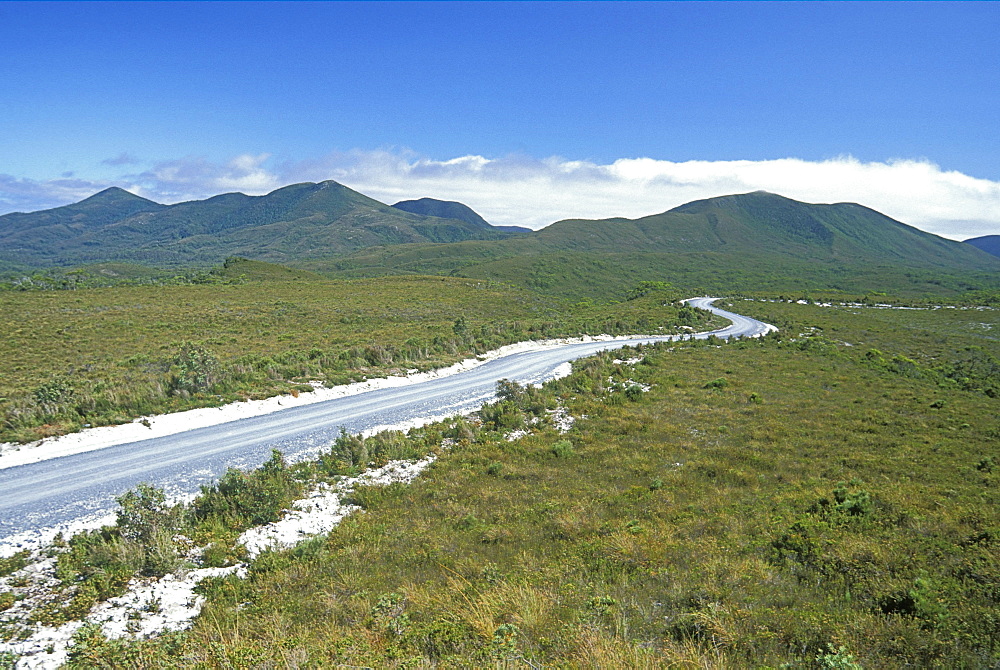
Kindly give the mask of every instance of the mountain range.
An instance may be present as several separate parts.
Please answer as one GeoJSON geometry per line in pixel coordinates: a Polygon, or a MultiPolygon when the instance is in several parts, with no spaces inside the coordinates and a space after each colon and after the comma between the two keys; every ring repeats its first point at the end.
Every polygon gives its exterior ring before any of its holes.
{"type": "Polygon", "coordinates": [[[363,249],[333,263],[315,265],[311,268],[355,277],[394,273],[432,273],[508,281],[580,298],[623,294],[638,281],[668,279],[676,284],[711,291],[804,289],[854,291],[912,290],[921,293],[1000,287],[1000,260],[968,244],[952,241],[919,230],[855,203],[808,204],[763,191],[698,200],[658,214],[636,219],[562,220],[533,233],[495,242],[467,241],[451,245],[404,245],[363,249]]]}
{"type": "Polygon", "coordinates": [[[562,220],[536,231],[510,226],[496,228],[463,203],[424,198],[386,205],[332,181],[291,185],[259,197],[232,193],[166,206],[113,187],[73,205],[31,213],[0,215],[0,265],[15,269],[126,261],[165,268],[215,265],[230,255],[274,262],[335,276],[363,276],[410,273],[443,274],[509,281],[578,297],[606,295],[643,280],[668,278],[678,284],[710,288],[807,286],[845,290],[882,289],[883,283],[923,284],[930,288],[947,284],[957,290],[994,286],[1000,267],[1000,259],[968,243],[953,242],[919,230],[857,203],[808,204],[763,191],[703,199],[640,219],[562,220]]]}
{"type": "Polygon", "coordinates": [[[228,256],[237,255],[284,263],[320,256],[342,255],[361,248],[404,243],[499,239],[517,232],[495,228],[484,222],[407,212],[376,201],[333,181],[290,185],[263,196],[227,193],[204,200],[162,205],[117,188],[109,188],[76,204],[32,213],[14,213],[0,216],[0,260],[31,267],[128,260],[134,262],[164,266],[215,263],[228,256]]]}

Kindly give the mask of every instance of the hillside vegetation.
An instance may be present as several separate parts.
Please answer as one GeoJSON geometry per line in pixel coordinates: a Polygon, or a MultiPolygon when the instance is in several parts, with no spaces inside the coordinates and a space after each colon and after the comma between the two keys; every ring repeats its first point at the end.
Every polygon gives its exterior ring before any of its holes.
{"type": "Polygon", "coordinates": [[[135,417],[287,392],[309,392],[313,381],[331,385],[370,377],[438,367],[517,341],[586,334],[670,333],[677,327],[707,324],[707,314],[671,304],[681,297],[676,291],[658,290],[618,304],[574,304],[494,282],[440,277],[394,277],[360,280],[325,280],[309,273],[260,262],[235,259],[205,283],[124,286],[66,291],[0,291],[0,359],[5,363],[0,381],[0,441],[28,441],[96,425],[125,422],[135,417]]]}
{"type": "Polygon", "coordinates": [[[260,197],[231,192],[203,200],[164,206],[113,187],[76,204],[35,213],[17,213],[0,216],[0,261],[12,268],[62,266],[108,261],[125,261],[170,267],[216,264],[233,254],[277,262],[298,261],[315,256],[330,257],[373,245],[424,242],[451,242],[468,239],[498,239],[509,233],[460,220],[424,216],[393,208],[331,181],[290,185],[260,197]]]}
{"type": "MultiPolygon", "coordinates": [[[[972,346],[997,360],[996,311],[974,310],[899,311],[740,301],[735,307],[782,323],[785,331],[758,341],[657,345],[633,354],[615,352],[576,362],[573,374],[538,391],[502,386],[500,401],[471,420],[451,421],[412,432],[396,449],[440,454],[428,472],[410,486],[358,489],[351,500],[365,508],[328,534],[290,550],[265,553],[253,562],[248,580],[228,577],[204,583],[208,605],[191,630],[147,642],[106,641],[93,627],[80,632],[72,667],[360,666],[365,667],[757,667],[826,668],[890,667],[991,668],[1000,660],[1000,573],[996,401],[945,364],[952,355],[972,346]],[[546,417],[558,406],[578,419],[564,435],[546,417]],[[541,419],[525,436],[509,440],[508,432],[531,422],[541,419]]],[[[350,470],[351,464],[337,458],[339,442],[315,467],[316,477],[350,470]]]]}
{"type": "Polygon", "coordinates": [[[29,214],[0,216],[0,266],[11,285],[44,284],[46,275],[55,275],[54,285],[72,285],[76,265],[126,261],[175,270],[160,275],[189,274],[192,267],[203,272],[232,255],[273,262],[342,278],[424,274],[504,281],[571,299],[620,299],[639,281],[667,281],[695,292],[834,290],[862,294],[872,289],[904,295],[958,295],[971,289],[1000,289],[1000,259],[976,248],[919,231],[871,209],[852,203],[808,204],[764,192],[709,198],[639,219],[562,220],[538,231],[491,226],[465,205],[426,198],[387,206],[334,182],[296,184],[256,198],[236,193],[170,206],[160,205],[112,188],[75,205],[29,214]]]}
{"type": "Polygon", "coordinates": [[[666,280],[696,292],[832,290],[862,294],[872,289],[906,295],[956,295],[971,289],[1000,288],[1000,260],[979,250],[917,230],[857,204],[816,205],[803,203],[769,193],[760,192],[693,202],[661,214],[637,219],[563,220],[532,234],[495,242],[469,241],[451,245],[402,245],[363,249],[341,260],[309,262],[306,267],[343,276],[373,276],[400,272],[438,274],[502,280],[577,299],[607,297],[643,280],[666,280]]]}
{"type": "Polygon", "coordinates": [[[989,235],[965,240],[965,243],[973,246],[994,256],[1000,256],[1000,235],[989,235]]]}

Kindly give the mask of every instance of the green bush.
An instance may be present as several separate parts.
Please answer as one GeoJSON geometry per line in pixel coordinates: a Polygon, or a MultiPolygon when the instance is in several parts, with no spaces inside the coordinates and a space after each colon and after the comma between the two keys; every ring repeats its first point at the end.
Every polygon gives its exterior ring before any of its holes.
{"type": "Polygon", "coordinates": [[[15,593],[9,592],[0,593],[0,613],[8,609],[13,606],[16,601],[15,593]]]}
{"type": "Polygon", "coordinates": [[[817,655],[815,659],[819,667],[825,670],[863,670],[863,666],[855,661],[854,656],[848,653],[844,646],[835,649],[831,644],[825,653],[823,652],[817,655]]]}
{"type": "Polygon", "coordinates": [[[525,418],[522,412],[514,402],[507,400],[485,405],[481,408],[479,413],[484,425],[493,430],[502,431],[520,429],[524,424],[525,418]]]}
{"type": "Polygon", "coordinates": [[[287,467],[280,451],[273,449],[271,458],[258,469],[250,472],[230,468],[216,484],[201,486],[201,495],[193,502],[193,510],[196,518],[201,522],[213,517],[227,520],[233,528],[243,529],[256,525],[261,525],[279,520],[281,511],[302,493],[303,485],[295,479],[291,470],[287,467]]]}
{"type": "Polygon", "coordinates": [[[629,400],[635,402],[642,398],[644,391],[640,385],[636,384],[630,384],[625,390],[625,397],[629,400]]]}
{"type": "Polygon", "coordinates": [[[341,433],[335,441],[330,451],[323,461],[328,471],[335,473],[339,472],[337,462],[353,467],[366,466],[371,458],[364,438],[358,434],[350,434],[342,427],[341,433]]]}
{"type": "Polygon", "coordinates": [[[147,483],[141,483],[134,488],[115,499],[119,506],[116,522],[119,534],[123,538],[147,544],[156,536],[164,532],[175,532],[180,527],[179,508],[166,504],[165,492],[147,483]]]}
{"type": "Polygon", "coordinates": [[[179,392],[192,393],[210,391],[221,379],[222,371],[219,361],[214,354],[200,344],[188,342],[182,345],[181,349],[174,359],[173,364],[174,373],[171,382],[172,389],[179,392]]]}
{"type": "Polygon", "coordinates": [[[551,453],[558,458],[569,458],[575,455],[575,451],[572,442],[569,440],[560,440],[552,445],[550,448],[551,453]]]}

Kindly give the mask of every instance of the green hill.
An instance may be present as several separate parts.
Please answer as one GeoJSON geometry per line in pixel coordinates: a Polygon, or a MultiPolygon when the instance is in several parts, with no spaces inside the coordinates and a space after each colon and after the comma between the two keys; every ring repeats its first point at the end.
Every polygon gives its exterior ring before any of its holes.
{"type": "Polygon", "coordinates": [[[383,204],[332,181],[291,185],[261,197],[232,193],[166,207],[113,188],[75,205],[29,214],[0,216],[0,268],[27,272],[30,268],[125,262],[168,268],[215,265],[232,255],[342,277],[418,274],[448,275],[508,282],[570,298],[621,298],[639,281],[666,281],[693,291],[891,291],[902,294],[956,294],[972,289],[1000,289],[1000,259],[969,244],[942,239],[855,203],[809,204],[762,191],[695,201],[662,213],[637,219],[563,220],[538,231],[511,232],[491,226],[464,205],[429,199],[398,204],[420,212],[383,204]]]}
{"type": "Polygon", "coordinates": [[[237,255],[278,262],[293,262],[316,256],[330,257],[374,245],[426,242],[452,242],[470,239],[500,239],[508,233],[455,219],[447,219],[404,212],[367,197],[333,181],[290,185],[260,197],[231,192],[203,200],[164,206],[118,189],[109,189],[75,205],[28,214],[18,213],[0,217],[0,261],[11,265],[40,267],[122,260],[171,267],[219,262],[227,256],[237,255]]]}
{"type": "Polygon", "coordinates": [[[965,243],[973,246],[994,256],[1000,256],[1000,235],[989,235],[965,240],[965,243]]]}
{"type": "MultiPolygon", "coordinates": [[[[481,228],[490,228],[491,224],[469,207],[459,202],[439,200],[425,197],[420,199],[401,201],[391,206],[404,211],[423,215],[461,220],[481,228]]],[[[521,233],[529,233],[532,229],[516,226],[494,226],[494,228],[508,232],[521,233]]]]}
{"type": "Polygon", "coordinates": [[[444,201],[431,198],[422,198],[415,200],[408,200],[395,203],[392,207],[404,211],[429,216],[462,220],[480,228],[486,228],[491,225],[471,208],[461,203],[452,201],[444,201]]]}
{"type": "Polygon", "coordinates": [[[851,203],[824,205],[801,203],[766,191],[695,201],[663,213],[638,219],[562,220],[534,233],[498,241],[469,241],[453,245],[409,245],[367,248],[337,262],[312,266],[348,277],[398,273],[436,273],[506,281],[576,298],[620,297],[640,280],[665,280],[689,289],[711,291],[834,290],[858,292],[891,290],[906,293],[956,293],[972,288],[998,288],[999,259],[972,247],[920,231],[866,207],[851,203]]]}
{"type": "Polygon", "coordinates": [[[852,203],[826,205],[804,203],[770,193],[760,192],[712,198],[689,203],[660,214],[634,220],[614,219],[595,221],[572,220],[559,222],[540,231],[538,237],[547,247],[583,251],[727,252],[788,255],[798,259],[851,262],[863,260],[884,263],[900,262],[916,266],[991,269],[997,267],[993,260],[962,245],[913,228],[869,208],[852,203]]]}

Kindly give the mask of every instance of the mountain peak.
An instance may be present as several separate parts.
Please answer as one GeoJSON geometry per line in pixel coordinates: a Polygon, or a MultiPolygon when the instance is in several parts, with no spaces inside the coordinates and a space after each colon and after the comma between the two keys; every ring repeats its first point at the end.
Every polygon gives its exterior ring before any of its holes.
{"type": "Polygon", "coordinates": [[[460,220],[480,228],[491,228],[490,224],[471,208],[459,202],[451,201],[444,201],[426,197],[415,200],[399,201],[391,207],[408,212],[425,216],[432,216],[440,218],[447,218],[460,220]]]}
{"type": "Polygon", "coordinates": [[[808,206],[808,205],[784,196],[763,190],[758,190],[752,192],[711,197],[693,201],[674,208],[668,211],[675,212],[699,212],[709,208],[715,208],[720,207],[725,208],[742,207],[748,205],[779,202],[789,204],[808,206]]]}
{"type": "Polygon", "coordinates": [[[152,201],[132,193],[119,187],[113,186],[101,191],[77,203],[77,205],[90,204],[99,204],[112,203],[116,204],[128,202],[141,202],[153,204],[159,204],[152,201]]]}

